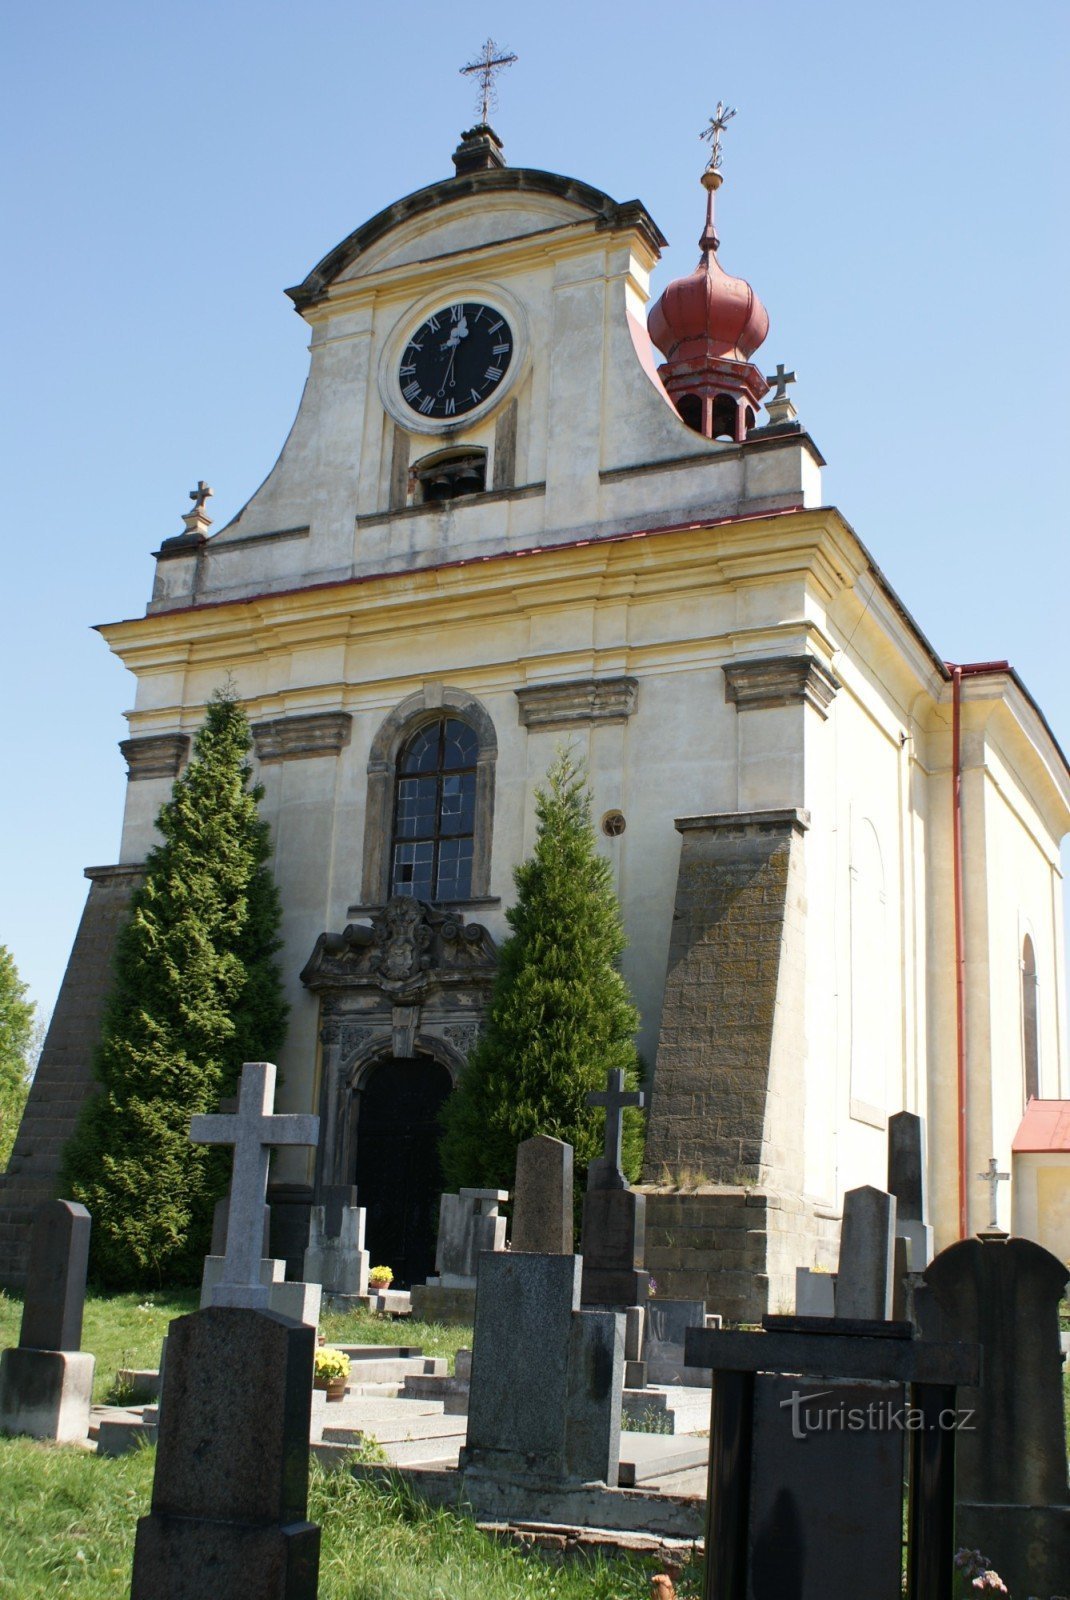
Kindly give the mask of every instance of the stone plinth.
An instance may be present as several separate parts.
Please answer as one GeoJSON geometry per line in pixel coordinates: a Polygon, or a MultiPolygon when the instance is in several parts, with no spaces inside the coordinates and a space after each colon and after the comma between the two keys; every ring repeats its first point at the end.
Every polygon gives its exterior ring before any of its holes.
{"type": "Polygon", "coordinates": [[[463,1471],[537,1483],[600,1482],[615,1486],[617,1479],[624,1352],[624,1317],[615,1312],[580,1312],[581,1260],[575,1256],[509,1253],[482,1256],[472,1358],[467,1441],[460,1460],[463,1471]]]}
{"type": "Polygon", "coordinates": [[[269,1312],[215,1306],[173,1322],[169,1332],[151,1513],[138,1522],[131,1600],[268,1600],[316,1600],[320,1530],[306,1520],[314,1331],[269,1312]]]}
{"type": "Polygon", "coordinates": [[[4,1350],[0,1357],[0,1431],[62,1442],[82,1442],[88,1435],[95,1357],[91,1354],[78,1351],[41,1350],[18,1347],[4,1350]]]}

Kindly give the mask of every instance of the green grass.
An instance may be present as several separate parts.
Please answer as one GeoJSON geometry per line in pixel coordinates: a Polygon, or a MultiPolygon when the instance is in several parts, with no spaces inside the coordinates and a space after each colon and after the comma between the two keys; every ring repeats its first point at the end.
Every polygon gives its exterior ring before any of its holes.
{"type": "MultiPolygon", "coordinates": [[[[122,1294],[86,1296],[82,1348],[96,1356],[94,1401],[106,1402],[113,1389],[116,1372],[121,1368],[154,1368],[158,1365],[162,1341],[171,1320],[196,1309],[199,1295],[195,1289],[169,1289],[122,1294]]],[[[426,1355],[448,1357],[451,1363],[458,1347],[471,1347],[471,1327],[454,1327],[392,1319],[368,1312],[323,1315],[319,1328],[329,1342],[422,1346],[426,1355]]],[[[17,1343],[22,1312],[22,1299],[0,1292],[0,1349],[17,1343]]]]}
{"type": "MultiPolygon", "coordinates": [[[[357,1482],[345,1471],[327,1475],[313,1462],[308,1516],[322,1528],[320,1600],[647,1600],[653,1560],[578,1560],[559,1565],[491,1538],[456,1512],[426,1508],[396,1476],[385,1483],[357,1482]]],[[[46,1600],[68,1595],[84,1600],[114,1600],[128,1592],[136,1522],[148,1509],[156,1451],[145,1448],[114,1460],[70,1447],[48,1446],[24,1440],[0,1439],[0,1595],[17,1600],[46,1600]]],[[[680,1595],[697,1595],[697,1569],[685,1578],[680,1595]]]]}

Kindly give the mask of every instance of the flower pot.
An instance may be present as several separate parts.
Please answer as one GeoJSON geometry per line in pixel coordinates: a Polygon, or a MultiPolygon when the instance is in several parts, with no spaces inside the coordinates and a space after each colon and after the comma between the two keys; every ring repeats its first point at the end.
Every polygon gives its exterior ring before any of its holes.
{"type": "Polygon", "coordinates": [[[339,1402],[343,1400],[346,1394],[347,1380],[344,1376],[328,1381],[326,1385],[326,1403],[339,1402]]]}

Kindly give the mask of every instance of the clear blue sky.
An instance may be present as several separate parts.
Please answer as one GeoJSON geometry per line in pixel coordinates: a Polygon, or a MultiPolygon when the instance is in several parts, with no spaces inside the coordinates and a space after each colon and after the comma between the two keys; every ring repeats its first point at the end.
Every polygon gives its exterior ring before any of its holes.
{"type": "Polygon", "coordinates": [[[961,660],[1009,657],[1041,703],[1064,748],[1070,747],[1066,526],[1068,345],[1066,152],[1069,9],[1064,0],[866,6],[847,0],[739,4],[415,3],[394,7],[328,0],[304,6],[217,0],[149,6],[138,0],[6,6],[1,35],[5,146],[14,157],[4,180],[3,587],[4,780],[0,786],[0,934],[44,1009],[51,1008],[84,898],[83,866],[116,860],[125,778],[118,748],[133,684],[90,625],[142,612],[153,580],[150,551],[175,531],[199,476],[213,484],[216,527],[236,511],[270,468],[294,414],[306,368],[306,330],[281,293],[351,229],[388,202],[449,172],[458,132],[473,122],[471,85],[457,74],[490,32],[522,58],[503,78],[496,122],[511,163],[564,171],[647,206],[671,242],[655,286],[693,265],[702,217],[700,130],[719,96],[740,107],[728,135],[719,219],[724,265],[751,278],[773,323],[761,358],[795,366],[799,411],[828,459],[826,498],[844,510],[942,655],[961,660]]]}

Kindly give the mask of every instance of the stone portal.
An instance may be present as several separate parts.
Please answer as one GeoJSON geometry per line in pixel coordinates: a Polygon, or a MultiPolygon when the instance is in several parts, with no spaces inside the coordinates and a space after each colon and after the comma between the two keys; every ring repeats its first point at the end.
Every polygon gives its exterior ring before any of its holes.
{"type": "Polygon", "coordinates": [[[355,1180],[367,1217],[366,1241],[372,1264],[393,1267],[396,1285],[407,1287],[424,1281],[435,1269],[435,1218],[443,1186],[437,1148],[441,1131],[439,1117],[452,1085],[449,1070],[426,1055],[409,1059],[389,1057],[374,1065],[363,1080],[357,1098],[357,1142],[355,1180]]]}

